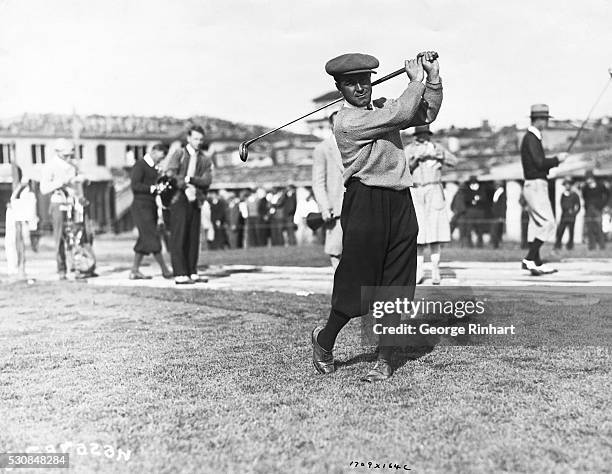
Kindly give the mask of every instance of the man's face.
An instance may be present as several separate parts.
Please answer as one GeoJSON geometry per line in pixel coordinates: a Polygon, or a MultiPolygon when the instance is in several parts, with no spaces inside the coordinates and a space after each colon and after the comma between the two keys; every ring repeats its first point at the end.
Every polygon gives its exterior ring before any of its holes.
{"type": "Polygon", "coordinates": [[[428,134],[424,133],[421,133],[416,136],[416,140],[421,143],[429,141],[430,138],[428,134]]]}
{"type": "Polygon", "coordinates": [[[336,87],[342,94],[347,102],[352,105],[358,107],[363,107],[368,106],[371,102],[371,95],[372,91],[371,80],[371,73],[360,73],[356,74],[352,74],[339,77],[336,83],[336,87]]]}
{"type": "Polygon", "coordinates": [[[567,192],[569,192],[571,189],[571,183],[567,182],[565,184],[564,182],[564,187],[567,192]]]}
{"type": "Polygon", "coordinates": [[[203,143],[204,137],[204,135],[196,131],[191,131],[187,138],[188,143],[196,150],[200,149],[203,143]]]}
{"type": "Polygon", "coordinates": [[[159,164],[164,158],[165,154],[163,150],[161,150],[155,149],[151,151],[151,157],[155,164],[159,164]]]}
{"type": "Polygon", "coordinates": [[[549,119],[547,118],[538,118],[534,120],[534,125],[537,129],[541,131],[546,129],[547,128],[548,128],[549,119]]]}

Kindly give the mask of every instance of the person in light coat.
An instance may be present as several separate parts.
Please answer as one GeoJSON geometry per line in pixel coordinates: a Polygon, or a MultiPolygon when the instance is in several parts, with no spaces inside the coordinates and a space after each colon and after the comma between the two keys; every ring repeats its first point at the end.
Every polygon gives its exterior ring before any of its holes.
{"type": "MultiPolygon", "coordinates": [[[[340,216],[345,188],[343,180],[343,173],[344,169],[340,153],[333,133],[315,148],[313,156],[312,181],[313,192],[323,219],[329,223],[326,225],[325,252],[330,257],[332,268],[336,269],[342,253],[342,230],[339,220],[332,218],[340,216]]],[[[333,112],[329,118],[331,128],[333,129],[334,119],[337,112],[333,112]]]]}

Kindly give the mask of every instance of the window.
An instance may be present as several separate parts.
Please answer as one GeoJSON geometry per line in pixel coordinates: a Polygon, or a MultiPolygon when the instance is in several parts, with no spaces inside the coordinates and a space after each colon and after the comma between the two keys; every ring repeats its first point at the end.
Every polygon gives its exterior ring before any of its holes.
{"type": "Polygon", "coordinates": [[[0,144],[0,164],[6,164],[11,163],[12,153],[12,148],[11,144],[0,144]]]}
{"type": "Polygon", "coordinates": [[[126,145],[126,157],[133,159],[135,161],[142,159],[146,153],[146,149],[147,149],[146,145],[126,145]]]}
{"type": "Polygon", "coordinates": [[[35,164],[44,164],[45,162],[45,146],[43,145],[33,144],[31,145],[31,149],[32,163],[35,164]]]}
{"type": "Polygon", "coordinates": [[[96,147],[96,151],[97,165],[100,166],[106,166],[106,149],[105,145],[101,144],[96,147]]]}

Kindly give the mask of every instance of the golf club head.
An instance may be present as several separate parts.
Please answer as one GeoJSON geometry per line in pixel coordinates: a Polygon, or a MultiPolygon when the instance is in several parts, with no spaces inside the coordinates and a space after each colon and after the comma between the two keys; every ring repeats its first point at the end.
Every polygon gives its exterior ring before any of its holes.
{"type": "Polygon", "coordinates": [[[240,145],[239,149],[239,153],[240,159],[244,162],[246,162],[248,157],[248,146],[247,142],[242,142],[240,145]]]}

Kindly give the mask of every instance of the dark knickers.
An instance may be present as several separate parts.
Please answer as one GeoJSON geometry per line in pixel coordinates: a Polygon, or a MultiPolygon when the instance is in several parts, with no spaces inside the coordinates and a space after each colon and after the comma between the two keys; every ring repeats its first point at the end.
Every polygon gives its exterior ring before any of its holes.
{"type": "Polygon", "coordinates": [[[343,249],[342,256],[334,277],[334,287],[332,297],[332,309],[351,318],[366,314],[361,304],[362,287],[399,286],[411,288],[413,294],[416,281],[416,263],[418,224],[409,188],[401,191],[384,188],[367,186],[356,180],[349,180],[343,202],[341,222],[343,230],[343,249]]]}

